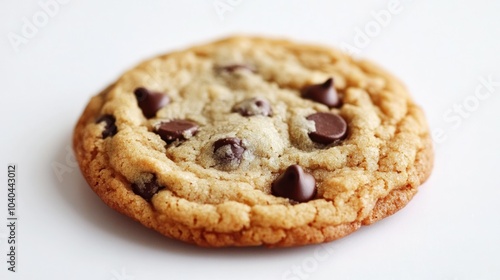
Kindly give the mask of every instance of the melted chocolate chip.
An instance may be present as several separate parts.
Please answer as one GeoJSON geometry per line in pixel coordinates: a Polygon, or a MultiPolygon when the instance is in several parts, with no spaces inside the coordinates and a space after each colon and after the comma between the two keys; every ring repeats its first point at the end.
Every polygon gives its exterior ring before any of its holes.
{"type": "Polygon", "coordinates": [[[246,149],[243,145],[242,140],[238,138],[234,137],[230,137],[226,138],[222,138],[214,142],[213,147],[214,145],[214,155],[221,163],[226,164],[235,162],[238,163],[240,162],[243,154],[246,149]]]}
{"type": "Polygon", "coordinates": [[[149,201],[153,196],[155,194],[160,190],[164,188],[164,187],[159,184],[157,180],[156,175],[153,175],[153,179],[149,182],[133,184],[131,186],[134,193],[140,196],[149,201]]]}
{"type": "Polygon", "coordinates": [[[169,97],[162,93],[149,91],[148,89],[142,87],[138,87],[140,88],[135,89],[134,93],[138,102],[138,104],[146,118],[152,118],[156,116],[157,111],[169,103],[170,100],[169,97]]]}
{"type": "Polygon", "coordinates": [[[333,78],[328,78],[325,82],[321,84],[317,84],[304,87],[301,91],[303,97],[323,104],[329,107],[340,107],[342,103],[333,85],[333,78]]]}
{"type": "Polygon", "coordinates": [[[196,134],[199,128],[197,124],[193,122],[185,120],[173,120],[169,122],[161,123],[160,125],[156,130],[156,132],[162,139],[168,143],[174,142],[176,140],[185,140],[196,134]]]}
{"type": "Polygon", "coordinates": [[[285,171],[285,172],[278,176],[272,184],[272,195],[288,198],[298,202],[306,202],[314,198],[316,194],[316,187],[315,180],[313,176],[309,174],[304,172],[302,168],[298,165],[290,165],[285,171]]]}
{"type": "Polygon", "coordinates": [[[309,115],[307,119],[315,122],[316,131],[309,133],[309,136],[312,141],[323,144],[329,144],[335,142],[333,141],[344,139],[347,133],[347,124],[344,119],[340,116],[336,114],[329,113],[322,112],[309,115]]]}
{"type": "Polygon", "coordinates": [[[252,116],[256,115],[271,116],[272,114],[272,109],[270,103],[266,99],[258,97],[246,99],[238,103],[233,107],[232,111],[240,113],[243,116],[252,116]]]}
{"type": "Polygon", "coordinates": [[[114,136],[117,132],[117,128],[115,124],[116,119],[115,118],[113,115],[104,115],[97,119],[96,123],[105,122],[105,126],[103,131],[102,132],[102,138],[105,139],[105,138],[114,136]]]}
{"type": "Polygon", "coordinates": [[[227,65],[219,67],[219,69],[228,72],[234,72],[240,70],[245,70],[250,71],[255,73],[256,71],[256,70],[253,66],[246,64],[229,64],[231,65],[227,65]]]}

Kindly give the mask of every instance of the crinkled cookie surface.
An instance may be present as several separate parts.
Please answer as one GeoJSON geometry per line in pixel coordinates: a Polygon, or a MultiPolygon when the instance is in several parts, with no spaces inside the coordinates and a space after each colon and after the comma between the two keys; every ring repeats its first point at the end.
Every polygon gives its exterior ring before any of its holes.
{"type": "Polygon", "coordinates": [[[433,155],[428,127],[422,111],[412,100],[404,86],[393,76],[369,62],[355,59],[334,49],[273,39],[249,37],[232,37],[227,39],[150,59],[127,72],[112,85],[91,100],[77,124],[74,135],[74,149],[83,174],[90,186],[106,204],[166,236],[202,246],[293,246],[330,241],[344,236],[359,228],[392,214],[407,204],[431,172],[433,155]]]}

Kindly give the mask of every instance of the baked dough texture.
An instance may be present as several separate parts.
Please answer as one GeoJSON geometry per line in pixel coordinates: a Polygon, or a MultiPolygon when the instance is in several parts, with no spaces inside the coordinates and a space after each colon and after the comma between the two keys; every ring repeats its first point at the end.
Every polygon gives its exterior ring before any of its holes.
{"type": "Polygon", "coordinates": [[[429,175],[432,168],[433,154],[429,130],[422,111],[412,100],[403,84],[395,77],[368,61],[355,59],[335,49],[274,39],[240,36],[226,39],[153,58],[128,71],[113,84],[91,99],[79,120],[74,131],[74,150],[83,175],[94,192],[110,207],[169,237],[207,247],[240,246],[294,246],[326,242],[340,238],[392,214],[406,205],[429,175]],[[271,184],[288,166],[298,164],[316,180],[317,192],[314,199],[300,203],[291,199],[272,195],[271,184]],[[316,126],[305,117],[318,112],[329,112],[340,115],[347,122],[347,135],[344,140],[328,145],[313,142],[308,136],[316,126]],[[342,101],[341,107],[330,107],[301,96],[301,88],[322,82],[333,77],[333,84],[342,101]],[[173,120],[188,120],[198,125],[198,131],[172,143],[164,141],[156,131],[161,123],[173,120]],[[134,92],[139,86],[168,96],[169,102],[150,119],[144,116],[134,92]],[[214,150],[214,142],[221,138],[239,138],[245,149],[240,159],[221,162],[214,150]],[[266,115],[243,116],[233,109],[253,98],[263,98],[269,102],[273,112],[266,115]],[[132,188],[145,188],[154,180],[158,188],[149,200],[138,194],[132,188]],[[102,121],[103,116],[108,116],[108,121],[102,121]]]}

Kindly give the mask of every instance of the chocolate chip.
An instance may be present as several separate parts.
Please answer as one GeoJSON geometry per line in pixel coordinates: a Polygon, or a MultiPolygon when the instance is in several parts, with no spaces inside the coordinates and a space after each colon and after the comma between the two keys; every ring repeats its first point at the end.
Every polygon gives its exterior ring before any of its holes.
{"type": "Polygon", "coordinates": [[[105,138],[114,136],[117,132],[117,128],[115,124],[116,119],[115,118],[113,115],[104,115],[102,116],[96,120],[96,123],[105,122],[105,126],[103,131],[102,132],[102,138],[105,139],[105,138]]]}
{"type": "Polygon", "coordinates": [[[185,140],[196,134],[199,128],[197,124],[193,122],[185,120],[171,120],[173,121],[161,123],[159,127],[156,130],[156,132],[165,142],[170,143],[176,140],[185,140]]]}
{"type": "Polygon", "coordinates": [[[341,107],[341,101],[333,85],[333,78],[328,78],[325,82],[321,84],[317,84],[304,87],[301,91],[303,97],[323,104],[329,107],[341,107]]]}
{"type": "Polygon", "coordinates": [[[169,97],[162,93],[149,91],[148,89],[142,87],[138,87],[140,88],[135,89],[134,93],[138,102],[138,104],[146,118],[151,118],[155,117],[158,110],[159,110],[167,104],[168,104],[170,100],[169,97]]]}
{"type": "Polygon", "coordinates": [[[314,198],[316,194],[316,187],[315,180],[313,176],[309,174],[304,172],[302,168],[298,165],[290,165],[285,171],[285,172],[278,176],[272,184],[272,195],[288,198],[298,202],[305,202],[310,200],[314,198]]]}
{"type": "Polygon", "coordinates": [[[312,141],[323,144],[329,144],[334,142],[334,141],[343,139],[347,133],[347,124],[344,119],[340,116],[336,114],[329,113],[322,112],[309,115],[307,119],[315,122],[316,131],[309,133],[309,136],[312,141]]]}
{"type": "Polygon", "coordinates": [[[258,97],[246,99],[238,103],[233,107],[232,111],[240,113],[243,116],[252,116],[256,115],[271,116],[272,114],[272,109],[270,103],[266,99],[258,97]]]}
{"type": "Polygon", "coordinates": [[[247,64],[229,64],[231,65],[227,65],[219,67],[219,69],[228,72],[234,72],[240,70],[245,70],[250,71],[255,73],[256,71],[255,67],[252,66],[247,64]]]}
{"type": "Polygon", "coordinates": [[[213,147],[214,145],[214,154],[217,159],[223,164],[236,163],[240,163],[243,154],[246,149],[243,144],[241,139],[234,137],[230,137],[224,138],[218,140],[214,142],[213,147]]]}
{"type": "Polygon", "coordinates": [[[159,184],[157,180],[156,175],[153,175],[153,177],[150,182],[133,183],[131,186],[134,193],[140,196],[149,201],[153,196],[155,194],[160,190],[164,188],[164,187],[159,184]]]}

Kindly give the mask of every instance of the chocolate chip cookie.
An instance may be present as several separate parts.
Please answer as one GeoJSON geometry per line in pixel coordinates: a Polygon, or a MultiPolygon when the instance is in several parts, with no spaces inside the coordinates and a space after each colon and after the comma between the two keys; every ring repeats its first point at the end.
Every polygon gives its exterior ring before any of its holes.
{"type": "Polygon", "coordinates": [[[266,38],[234,37],[150,59],[127,72],[101,93],[91,99],[76,126],[74,134],[74,147],[81,170],[89,185],[106,204],[166,236],[202,246],[293,246],[331,241],[344,236],[394,213],[406,205],[429,175],[432,167],[433,155],[428,127],[422,111],[412,100],[402,83],[390,74],[370,62],[355,59],[335,49],[266,38]]]}

